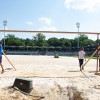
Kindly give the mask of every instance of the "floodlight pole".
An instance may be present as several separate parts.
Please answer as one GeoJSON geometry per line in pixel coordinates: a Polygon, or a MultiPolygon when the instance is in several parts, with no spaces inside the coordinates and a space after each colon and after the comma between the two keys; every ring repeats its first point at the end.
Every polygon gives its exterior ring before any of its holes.
{"type": "Polygon", "coordinates": [[[78,22],[77,21],[76,26],[78,29],[78,39],[77,48],[79,48],[79,33],[80,23],[78,22]]]}
{"type": "MultiPolygon", "coordinates": [[[[5,20],[3,21],[4,29],[5,31],[5,26],[7,25],[7,20],[5,20]]],[[[4,51],[5,49],[5,32],[4,33],[4,51]]]]}

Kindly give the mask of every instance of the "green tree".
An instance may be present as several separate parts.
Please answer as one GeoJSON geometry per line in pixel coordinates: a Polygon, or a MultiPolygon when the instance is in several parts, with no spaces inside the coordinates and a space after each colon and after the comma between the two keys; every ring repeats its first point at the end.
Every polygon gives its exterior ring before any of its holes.
{"type": "Polygon", "coordinates": [[[8,34],[6,38],[6,46],[23,46],[24,44],[24,43],[23,39],[20,39],[16,37],[14,36],[16,35],[8,34]]]}
{"type": "Polygon", "coordinates": [[[34,46],[34,40],[32,38],[32,40],[28,38],[26,38],[25,41],[25,46],[34,46]]]}
{"type": "Polygon", "coordinates": [[[50,46],[54,46],[55,47],[60,46],[60,40],[54,37],[53,38],[49,38],[48,41],[48,45],[50,46]]]}
{"type": "MultiPolygon", "coordinates": [[[[89,40],[87,35],[79,35],[79,46],[81,47],[90,45],[94,44],[94,41],[90,39],[89,40]]],[[[77,47],[78,37],[75,37],[73,45],[74,47],[76,45],[77,47]]]]}
{"type": "Polygon", "coordinates": [[[87,35],[80,35],[79,40],[81,48],[82,46],[86,46],[94,44],[94,41],[90,39],[89,40],[87,35]]]}
{"type": "Polygon", "coordinates": [[[35,34],[37,35],[33,37],[33,39],[36,47],[37,46],[41,46],[39,47],[45,46],[45,41],[46,43],[45,38],[45,36],[43,34],[39,33],[37,34],[35,34]]]}
{"type": "Polygon", "coordinates": [[[60,41],[60,46],[63,47],[67,47],[71,46],[71,44],[70,40],[65,38],[61,38],[60,41]]]}

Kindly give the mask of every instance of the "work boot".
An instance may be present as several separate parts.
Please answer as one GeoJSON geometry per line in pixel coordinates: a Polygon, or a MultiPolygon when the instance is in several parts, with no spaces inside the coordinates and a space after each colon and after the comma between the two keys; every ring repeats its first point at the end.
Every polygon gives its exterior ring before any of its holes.
{"type": "Polygon", "coordinates": [[[80,66],[80,71],[82,71],[81,67],[80,66]]]}
{"type": "Polygon", "coordinates": [[[2,70],[1,74],[5,73],[4,72],[4,70],[2,70]]]}
{"type": "Polygon", "coordinates": [[[82,70],[84,70],[84,67],[82,67],[82,70]]]}
{"type": "Polygon", "coordinates": [[[83,64],[82,66],[82,70],[84,70],[83,64]]]}

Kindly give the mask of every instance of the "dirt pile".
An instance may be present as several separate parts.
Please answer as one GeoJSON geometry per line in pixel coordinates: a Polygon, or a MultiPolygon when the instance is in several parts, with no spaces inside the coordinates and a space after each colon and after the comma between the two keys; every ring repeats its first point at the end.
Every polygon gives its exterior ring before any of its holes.
{"type": "Polygon", "coordinates": [[[85,98],[81,96],[83,96],[83,93],[78,91],[77,88],[73,87],[69,87],[63,88],[59,85],[56,84],[55,87],[52,88],[48,91],[44,93],[42,90],[41,92],[33,89],[30,94],[27,95],[22,93],[22,92],[19,91],[14,89],[15,88],[9,87],[8,87],[0,89],[0,91],[3,91],[1,92],[0,93],[0,100],[42,100],[40,99],[45,100],[82,100],[85,98]]]}
{"type": "Polygon", "coordinates": [[[32,90],[31,94],[25,94],[21,92],[20,91],[15,89],[12,87],[8,87],[0,89],[0,91],[3,91],[1,92],[0,93],[0,100],[40,100],[44,97],[43,96],[39,94],[39,93],[34,90],[32,90]]]}

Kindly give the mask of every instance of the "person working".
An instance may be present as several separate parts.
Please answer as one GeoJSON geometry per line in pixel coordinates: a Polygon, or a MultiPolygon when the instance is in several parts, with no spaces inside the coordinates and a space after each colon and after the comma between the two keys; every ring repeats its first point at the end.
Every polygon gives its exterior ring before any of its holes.
{"type": "Polygon", "coordinates": [[[85,55],[84,48],[81,48],[78,54],[79,63],[80,69],[80,71],[84,70],[84,67],[82,66],[85,58],[85,62],[86,60],[86,56],[85,55]]]}
{"type": "Polygon", "coordinates": [[[3,52],[2,45],[2,41],[0,41],[0,65],[2,69],[2,72],[1,73],[5,72],[4,71],[4,69],[2,63],[2,50],[3,52]]]}

